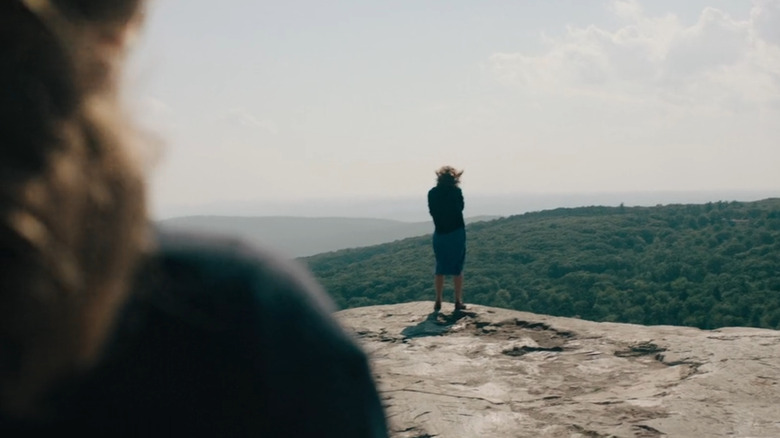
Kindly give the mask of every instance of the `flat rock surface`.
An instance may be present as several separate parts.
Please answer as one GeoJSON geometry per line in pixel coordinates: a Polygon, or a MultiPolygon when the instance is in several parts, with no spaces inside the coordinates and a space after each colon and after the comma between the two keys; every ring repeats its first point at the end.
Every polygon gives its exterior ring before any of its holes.
{"type": "Polygon", "coordinates": [[[446,302],[442,313],[432,313],[433,301],[348,309],[335,314],[346,328],[356,335],[371,358],[394,438],[456,437],[780,437],[780,331],[748,328],[726,328],[708,331],[685,327],[601,323],[472,305],[464,312],[455,314],[446,302]]]}

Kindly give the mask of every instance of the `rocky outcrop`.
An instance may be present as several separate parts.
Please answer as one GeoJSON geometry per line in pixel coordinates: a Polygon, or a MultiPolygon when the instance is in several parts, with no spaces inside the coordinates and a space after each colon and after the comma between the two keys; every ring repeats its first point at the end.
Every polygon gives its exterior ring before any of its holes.
{"type": "Polygon", "coordinates": [[[432,313],[432,301],[351,309],[336,313],[343,325],[354,332],[372,359],[394,438],[447,437],[780,437],[780,331],[746,328],[726,328],[710,331],[684,327],[600,323],[471,305],[465,313],[453,314],[451,305],[439,314],[432,313]]]}

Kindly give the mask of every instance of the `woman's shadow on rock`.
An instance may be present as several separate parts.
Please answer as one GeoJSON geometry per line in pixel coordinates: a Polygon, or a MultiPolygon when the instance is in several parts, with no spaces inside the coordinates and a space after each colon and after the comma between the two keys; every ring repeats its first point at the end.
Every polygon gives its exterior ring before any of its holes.
{"type": "Polygon", "coordinates": [[[411,338],[415,338],[431,336],[441,336],[446,334],[450,329],[454,325],[464,318],[473,318],[477,316],[476,312],[470,312],[461,310],[457,310],[449,314],[445,314],[438,311],[434,311],[427,316],[425,320],[413,326],[406,327],[401,333],[406,339],[411,338]]]}

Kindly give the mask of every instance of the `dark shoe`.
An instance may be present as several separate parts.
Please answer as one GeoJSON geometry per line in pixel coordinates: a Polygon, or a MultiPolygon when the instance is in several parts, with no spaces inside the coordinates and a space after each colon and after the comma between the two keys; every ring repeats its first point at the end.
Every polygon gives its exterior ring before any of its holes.
{"type": "Polygon", "coordinates": [[[434,307],[434,311],[437,312],[441,310],[442,303],[440,301],[436,301],[434,307]]]}
{"type": "Polygon", "coordinates": [[[462,302],[456,302],[455,305],[455,311],[467,310],[467,306],[462,302]]]}

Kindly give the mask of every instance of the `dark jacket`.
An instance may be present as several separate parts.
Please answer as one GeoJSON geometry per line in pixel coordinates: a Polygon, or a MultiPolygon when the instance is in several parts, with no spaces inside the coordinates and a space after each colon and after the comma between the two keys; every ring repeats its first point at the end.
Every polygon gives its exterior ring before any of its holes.
{"type": "Polygon", "coordinates": [[[442,185],[440,184],[432,188],[428,193],[428,206],[429,212],[433,219],[435,227],[435,232],[441,234],[449,233],[465,226],[462,212],[464,208],[464,202],[462,192],[460,188],[454,185],[442,185]]]}
{"type": "Polygon", "coordinates": [[[385,438],[387,434],[384,413],[364,354],[331,316],[331,303],[305,270],[292,263],[233,242],[211,240],[184,235],[163,235],[160,241],[160,250],[139,270],[136,288],[125,307],[103,357],[94,369],[63,384],[51,398],[58,409],[48,422],[27,422],[0,417],[0,436],[36,435],[59,436],[199,436],[320,437],[385,438]]]}

